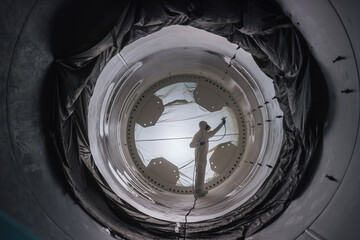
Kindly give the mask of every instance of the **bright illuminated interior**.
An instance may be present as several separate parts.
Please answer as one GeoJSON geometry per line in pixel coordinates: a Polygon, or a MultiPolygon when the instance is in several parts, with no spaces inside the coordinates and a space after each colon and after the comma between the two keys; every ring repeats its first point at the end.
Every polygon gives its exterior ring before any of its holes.
{"type": "MultiPolygon", "coordinates": [[[[209,141],[209,150],[207,159],[209,160],[212,155],[219,145],[226,143],[238,146],[238,142],[239,134],[237,121],[231,108],[227,106],[222,106],[219,110],[209,111],[197,103],[196,100],[198,93],[196,90],[199,83],[193,82],[181,82],[166,86],[155,92],[155,96],[162,100],[164,110],[154,125],[138,124],[135,125],[135,142],[138,153],[144,165],[148,166],[152,159],[163,158],[177,166],[179,171],[179,176],[176,185],[181,186],[189,186],[193,185],[194,158],[194,149],[189,147],[190,142],[195,134],[199,129],[199,122],[205,120],[212,129],[220,124],[223,117],[226,117],[226,131],[224,127],[209,141]]],[[[205,181],[207,182],[218,176],[211,168],[211,164],[208,162],[206,170],[205,181]]],[[[161,162],[152,162],[152,164],[161,164],[161,162]]]]}

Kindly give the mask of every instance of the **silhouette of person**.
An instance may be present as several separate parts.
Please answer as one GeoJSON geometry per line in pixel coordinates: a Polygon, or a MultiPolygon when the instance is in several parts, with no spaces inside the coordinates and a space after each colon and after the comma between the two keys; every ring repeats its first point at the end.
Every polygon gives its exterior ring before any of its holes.
{"type": "Polygon", "coordinates": [[[196,170],[195,175],[195,190],[194,195],[196,198],[205,196],[209,192],[206,190],[204,190],[205,173],[207,161],[207,155],[209,148],[208,142],[210,138],[214,136],[221,128],[226,122],[223,117],[222,121],[214,130],[210,131],[211,127],[204,121],[199,122],[199,130],[194,136],[190,144],[190,148],[195,148],[195,166],[196,170]]]}

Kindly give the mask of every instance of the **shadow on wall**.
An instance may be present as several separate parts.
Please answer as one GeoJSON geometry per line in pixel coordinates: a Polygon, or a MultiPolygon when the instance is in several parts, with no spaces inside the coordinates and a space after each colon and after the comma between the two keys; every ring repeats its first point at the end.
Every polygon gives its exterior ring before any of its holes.
{"type": "Polygon", "coordinates": [[[54,18],[52,26],[54,26],[51,33],[51,45],[53,54],[58,58],[62,58],[70,56],[89,49],[95,45],[104,37],[109,33],[116,23],[123,9],[124,9],[128,1],[107,0],[103,1],[89,0],[65,0],[62,5],[58,8],[54,18]]]}

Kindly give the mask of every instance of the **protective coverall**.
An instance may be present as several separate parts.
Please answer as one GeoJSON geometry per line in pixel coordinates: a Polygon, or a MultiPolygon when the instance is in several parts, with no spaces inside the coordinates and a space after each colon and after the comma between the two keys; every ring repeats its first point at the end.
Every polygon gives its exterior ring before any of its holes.
{"type": "Polygon", "coordinates": [[[190,148],[195,148],[195,166],[196,170],[195,177],[195,197],[201,197],[205,195],[208,191],[204,189],[205,172],[206,168],[207,160],[207,154],[209,149],[209,145],[208,140],[216,134],[221,128],[225,123],[224,119],[223,122],[218,125],[214,130],[210,131],[209,132],[210,128],[205,121],[201,121],[199,124],[200,129],[194,136],[190,144],[190,148]]]}

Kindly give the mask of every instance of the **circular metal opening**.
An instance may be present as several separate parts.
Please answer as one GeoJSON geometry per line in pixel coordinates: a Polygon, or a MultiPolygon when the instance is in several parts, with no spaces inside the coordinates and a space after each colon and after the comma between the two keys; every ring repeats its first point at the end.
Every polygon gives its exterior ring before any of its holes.
{"type": "MultiPolygon", "coordinates": [[[[168,191],[185,194],[193,194],[194,162],[194,150],[189,147],[192,138],[198,130],[198,123],[205,120],[211,126],[215,127],[225,117],[227,121],[226,126],[209,141],[210,149],[208,153],[209,164],[207,164],[205,179],[205,189],[212,189],[226,180],[239,165],[247,142],[246,125],[241,108],[222,84],[199,75],[177,75],[168,77],[156,83],[141,94],[132,108],[128,122],[127,144],[134,163],[150,184],[168,191]]],[[[245,171],[243,175],[249,175],[245,171]]]]}
{"type": "MultiPolygon", "coordinates": [[[[187,83],[195,85],[193,97],[195,102],[197,93],[207,97],[203,104],[210,103],[212,98],[218,97],[224,103],[217,106],[211,102],[208,110],[228,108],[229,122],[234,125],[236,138],[229,142],[215,144],[218,149],[232,147],[234,152],[221,167],[221,171],[208,178],[205,186],[210,190],[208,195],[198,201],[197,206],[188,218],[188,222],[195,222],[220,216],[238,207],[253,195],[271,173],[271,167],[265,167],[274,165],[280,149],[282,138],[282,123],[274,123],[269,127],[268,121],[281,113],[276,101],[270,101],[274,95],[271,81],[259,70],[249,54],[239,50],[233,58],[236,46],[215,35],[188,27],[177,26],[162,30],[145,38],[131,44],[109,62],[98,79],[89,108],[89,133],[91,148],[95,163],[111,189],[121,198],[139,210],[153,217],[174,222],[183,222],[186,214],[193,204],[191,170],[190,165],[187,172],[188,182],[179,182],[180,175],[179,166],[160,155],[147,160],[142,156],[136,130],[140,126],[145,129],[156,124],[158,119],[153,117],[159,101],[158,92],[174,84],[187,83]],[[203,38],[213,38],[210,46],[203,46],[203,38]],[[211,95],[207,92],[195,91],[198,86],[215,93],[211,95]],[[152,164],[158,166],[150,168],[146,164],[154,160],[152,164]],[[154,47],[148,48],[149,43],[154,47]]],[[[182,137],[192,137],[190,133],[182,137]]]]}

